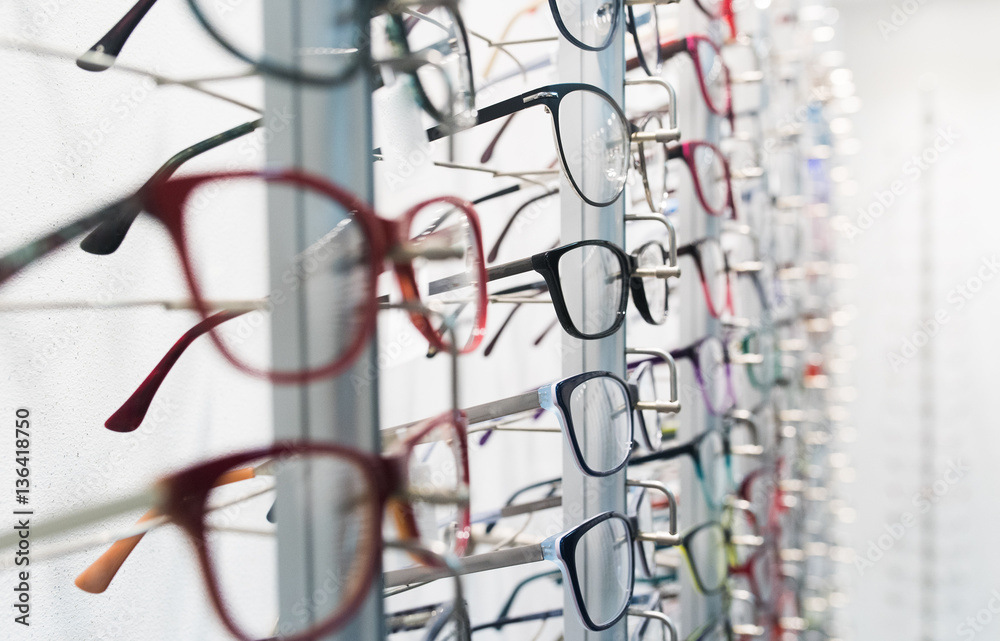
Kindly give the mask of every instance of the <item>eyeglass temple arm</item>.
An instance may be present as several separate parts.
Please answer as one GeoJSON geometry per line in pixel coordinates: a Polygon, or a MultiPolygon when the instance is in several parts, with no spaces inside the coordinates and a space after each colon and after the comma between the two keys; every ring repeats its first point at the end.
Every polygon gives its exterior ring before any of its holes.
{"type": "MultiPolygon", "coordinates": [[[[148,531],[148,530],[117,541],[95,561],[76,577],[74,584],[83,591],[94,594],[103,593],[107,588],[123,564],[148,531]]],[[[230,471],[221,476],[212,487],[217,487],[240,481],[255,478],[257,469],[253,467],[247,467],[230,471]]],[[[153,508],[145,513],[135,524],[138,525],[162,516],[158,508],[153,508]]]]}
{"type": "Polygon", "coordinates": [[[558,585],[562,583],[562,573],[558,570],[552,570],[529,576],[521,581],[515,586],[498,615],[498,619],[506,619],[509,615],[509,613],[512,608],[517,597],[525,587],[537,581],[543,580],[548,578],[553,580],[558,585]]]}
{"type": "Polygon", "coordinates": [[[495,120],[533,106],[536,100],[546,96],[547,92],[530,91],[521,95],[510,98],[478,110],[475,124],[459,127],[449,127],[440,125],[431,128],[426,131],[428,141],[432,142],[495,120]]]}
{"type": "Polygon", "coordinates": [[[464,410],[470,425],[541,408],[540,393],[538,389],[515,396],[468,408],[464,410]]]}
{"type": "Polygon", "coordinates": [[[511,114],[504,122],[485,149],[481,156],[480,161],[483,165],[491,159],[497,145],[507,128],[513,120],[515,114],[511,114]]]}
{"type": "Polygon", "coordinates": [[[105,422],[105,428],[117,432],[131,432],[138,428],[142,422],[161,384],[181,356],[194,340],[210,331],[223,323],[245,314],[249,310],[224,310],[204,319],[186,332],[181,337],[170,349],[133,393],[105,422]]]}
{"type": "Polygon", "coordinates": [[[679,392],[677,368],[676,362],[673,356],[668,352],[663,350],[652,348],[626,348],[626,355],[647,355],[655,357],[667,365],[670,376],[670,398],[669,403],[657,403],[658,407],[663,405],[664,409],[650,407],[641,409],[654,409],[659,412],[668,412],[677,413],[681,411],[681,405],[679,399],[679,392]]]}
{"type": "Polygon", "coordinates": [[[398,587],[415,583],[424,583],[449,577],[455,574],[463,575],[544,561],[542,544],[519,547],[462,558],[458,567],[451,571],[434,568],[417,567],[387,572],[383,573],[383,581],[386,588],[398,587]]]}
{"type": "Polygon", "coordinates": [[[654,213],[648,213],[646,214],[627,214],[625,217],[626,222],[641,221],[649,221],[658,222],[665,226],[667,231],[668,243],[669,264],[665,267],[667,271],[661,271],[667,277],[679,277],[683,274],[678,264],[678,253],[676,229],[670,220],[665,215],[654,213]]]}
{"type": "MultiPolygon", "coordinates": [[[[545,0],[534,0],[534,2],[518,11],[509,21],[503,30],[500,37],[501,41],[506,39],[510,31],[518,20],[526,15],[533,13],[544,4],[545,0]]],[[[483,71],[483,77],[488,77],[496,60],[498,55],[498,51],[494,50],[483,71]]]]}
{"type": "Polygon", "coordinates": [[[473,632],[481,630],[492,629],[499,631],[508,625],[512,625],[537,621],[545,621],[551,618],[563,617],[563,609],[554,609],[546,611],[512,617],[508,616],[503,616],[493,621],[487,623],[474,625],[470,631],[473,632]]]}
{"type": "Polygon", "coordinates": [[[678,124],[678,102],[676,90],[671,83],[662,78],[636,78],[625,80],[625,86],[651,84],[663,87],[667,91],[669,99],[669,130],[665,132],[642,132],[633,135],[633,140],[637,134],[641,141],[653,140],[657,142],[668,142],[680,140],[681,134],[678,124]]]}
{"type": "MultiPolygon", "coordinates": [[[[91,254],[104,255],[110,254],[118,249],[131,226],[143,209],[142,198],[133,198],[124,201],[115,216],[102,222],[87,235],[80,244],[81,249],[91,254]]],[[[151,186],[168,179],[187,161],[221,145],[251,133],[263,125],[263,119],[258,119],[240,125],[197,143],[177,153],[163,164],[138,190],[136,194],[141,194],[151,186]]]]}
{"type": "Polygon", "coordinates": [[[647,611],[640,608],[634,608],[630,607],[627,612],[629,616],[635,616],[644,618],[659,622],[664,627],[669,631],[669,635],[670,641],[678,641],[679,637],[677,629],[672,620],[666,615],[660,611],[652,610],[647,611]]]}
{"type": "Polygon", "coordinates": [[[0,286],[35,260],[62,247],[75,238],[88,231],[105,219],[113,215],[131,199],[133,195],[74,221],[40,238],[29,242],[5,254],[0,256],[0,286]]]}
{"type": "Polygon", "coordinates": [[[105,71],[115,63],[117,57],[127,40],[143,18],[157,0],[139,0],[116,25],[93,46],[77,58],[76,63],[79,68],[89,71],[96,72],[105,71]]]}
{"type": "Polygon", "coordinates": [[[514,223],[525,210],[532,205],[551,196],[555,195],[559,193],[558,187],[551,189],[547,189],[545,192],[530,199],[517,208],[511,216],[498,236],[494,244],[487,257],[487,262],[491,262],[495,261],[500,247],[509,232],[512,228],[514,223]]]}
{"type": "MultiPolygon", "coordinates": [[[[51,536],[102,522],[139,509],[147,508],[160,502],[160,491],[155,488],[148,488],[132,495],[113,501],[90,507],[32,526],[31,531],[32,542],[51,536]]],[[[15,549],[21,538],[17,530],[0,535],[0,550],[15,549]]],[[[71,551],[78,551],[74,547],[71,551]]]]}
{"type": "MultiPolygon", "coordinates": [[[[529,272],[534,270],[532,257],[527,258],[487,268],[487,283],[500,279],[529,272]]],[[[466,284],[467,274],[459,274],[454,276],[436,280],[429,284],[429,295],[433,296],[451,291],[466,284]]]]}

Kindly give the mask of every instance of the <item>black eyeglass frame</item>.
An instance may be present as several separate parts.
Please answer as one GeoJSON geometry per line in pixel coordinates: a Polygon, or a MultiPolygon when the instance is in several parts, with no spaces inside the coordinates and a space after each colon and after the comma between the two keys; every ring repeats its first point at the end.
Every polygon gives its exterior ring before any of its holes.
{"type": "Polygon", "coordinates": [[[554,133],[561,167],[574,190],[586,203],[595,207],[605,207],[615,203],[624,191],[628,167],[632,134],[638,131],[628,119],[619,105],[608,93],[596,86],[584,83],[561,83],[542,86],[478,110],[476,116],[476,121],[466,126],[436,126],[427,130],[428,141],[431,142],[513,114],[531,107],[540,105],[546,107],[552,118],[554,133]],[[569,95],[578,91],[586,91],[596,94],[610,104],[620,120],[626,137],[622,142],[622,157],[624,163],[621,186],[612,198],[605,202],[595,201],[586,196],[570,170],[559,124],[559,104],[569,95]]]}

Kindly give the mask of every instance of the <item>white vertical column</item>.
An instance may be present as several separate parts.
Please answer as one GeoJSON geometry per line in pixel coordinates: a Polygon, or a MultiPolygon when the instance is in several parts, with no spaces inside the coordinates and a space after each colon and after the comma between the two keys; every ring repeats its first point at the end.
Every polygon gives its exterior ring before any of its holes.
{"type": "MultiPolygon", "coordinates": [[[[281,110],[292,115],[290,126],[274,133],[268,148],[268,161],[275,166],[295,166],[326,177],[366,200],[372,200],[371,115],[368,38],[361,35],[362,67],[348,82],[331,87],[311,87],[269,78],[266,83],[266,105],[270,114],[281,110]]],[[[305,386],[275,386],[274,391],[275,434],[278,439],[307,439],[341,444],[372,452],[379,452],[377,384],[356,388],[350,383],[352,372],[367,380],[366,372],[375,364],[375,339],[353,367],[339,377],[305,386]]],[[[340,582],[315,569],[337,567],[331,556],[338,545],[334,527],[322,526],[316,514],[293,514],[289,517],[296,527],[279,528],[279,588],[282,613],[311,604],[323,612],[340,582]]],[[[342,303],[331,296],[306,295],[303,287],[289,294],[289,303],[274,309],[272,325],[272,350],[275,363],[303,363],[314,353],[347,335],[347,327],[336,327],[336,314],[325,313],[342,303]]],[[[265,3],[265,39],[267,52],[290,52],[308,44],[304,35],[319,25],[338,25],[360,0],[291,0],[265,3]]],[[[307,204],[290,197],[281,202],[273,194],[269,199],[270,264],[279,266],[332,228],[336,221],[324,221],[315,211],[306,216],[307,204]]],[[[356,641],[372,641],[382,638],[381,584],[377,580],[367,601],[348,626],[329,638],[356,641]]],[[[331,507],[340,489],[330,487],[331,507]]],[[[279,285],[280,274],[272,270],[272,284],[279,285]]],[[[360,34],[368,34],[366,21],[360,34]]]]}
{"type": "MultiPolygon", "coordinates": [[[[616,37],[608,48],[599,52],[585,52],[561,37],[559,45],[559,82],[584,82],[603,89],[624,108],[624,15],[621,15],[616,37]]],[[[575,463],[569,447],[564,444],[563,467],[563,506],[565,527],[571,527],[597,514],[611,510],[625,512],[625,471],[599,480],[584,476],[575,463]]],[[[583,203],[564,175],[560,184],[561,212],[561,240],[563,244],[586,239],[604,239],[624,247],[624,196],[611,206],[598,208],[583,203]]],[[[583,341],[564,335],[562,350],[563,375],[568,376],[587,371],[609,371],[624,377],[625,327],[614,335],[601,340],[583,341]]],[[[626,626],[625,618],[610,630],[598,633],[586,630],[573,613],[566,615],[564,636],[567,641],[626,639],[626,626]]],[[[608,578],[589,571],[586,566],[582,570],[583,589],[590,599],[607,595],[608,578]]],[[[598,306],[609,304],[598,295],[580,297],[589,308],[583,312],[598,313],[598,306]]],[[[564,612],[572,613],[575,609],[571,587],[567,583],[564,587],[564,612]]],[[[584,291],[598,284],[578,282],[570,284],[584,291]]],[[[607,439],[606,434],[582,434],[583,439],[607,439]]],[[[561,112],[561,117],[574,116],[561,112]]],[[[585,158],[584,162],[596,161],[585,158]]]]}

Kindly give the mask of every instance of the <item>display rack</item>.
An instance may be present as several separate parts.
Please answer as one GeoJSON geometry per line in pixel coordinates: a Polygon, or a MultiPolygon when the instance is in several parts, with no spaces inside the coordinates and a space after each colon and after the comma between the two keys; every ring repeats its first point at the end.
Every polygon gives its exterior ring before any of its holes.
{"type": "MultiPolygon", "coordinates": [[[[370,64],[363,62],[349,81],[327,88],[268,78],[265,82],[266,123],[270,115],[284,108],[293,115],[289,127],[275,132],[267,149],[269,164],[302,168],[326,177],[369,202],[373,199],[370,64]]],[[[377,380],[368,385],[354,387],[352,377],[369,380],[368,372],[375,371],[378,337],[373,339],[352,368],[335,378],[306,385],[273,387],[275,438],[306,439],[336,443],[375,453],[380,451],[377,380]]],[[[305,287],[290,293],[289,303],[275,308],[272,324],[272,350],[275,363],[305,362],[309,353],[349,334],[346,327],[312,321],[338,305],[334,291],[325,297],[307,296],[305,287]]],[[[325,598],[329,583],[314,574],[312,567],[331,567],[328,562],[311,562],[336,546],[335,532],[314,530],[295,517],[295,522],[303,527],[279,532],[281,611],[325,598]]],[[[309,30],[324,24],[341,24],[336,18],[352,14],[360,0],[299,0],[265,4],[265,50],[285,54],[299,48],[309,30]]],[[[323,224],[313,211],[307,218],[304,201],[276,202],[271,195],[269,210],[270,265],[283,265],[306,248],[307,239],[319,238],[335,225],[309,230],[305,226],[323,224]]],[[[383,639],[382,585],[376,581],[364,606],[350,623],[329,639],[372,641],[383,639]]],[[[281,275],[276,269],[271,273],[272,287],[281,286],[281,275]]],[[[361,60],[368,61],[368,39],[363,38],[361,60]]],[[[336,496],[338,488],[330,487],[331,496],[336,496]]]]}

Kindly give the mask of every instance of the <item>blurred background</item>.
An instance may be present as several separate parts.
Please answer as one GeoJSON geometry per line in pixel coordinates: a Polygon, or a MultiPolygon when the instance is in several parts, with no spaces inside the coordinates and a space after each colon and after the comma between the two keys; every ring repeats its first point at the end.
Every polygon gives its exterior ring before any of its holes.
{"type": "Polygon", "coordinates": [[[857,268],[857,278],[847,284],[855,313],[853,321],[856,441],[849,447],[848,492],[856,512],[849,530],[856,556],[848,621],[858,639],[966,639],[996,636],[998,556],[992,552],[1000,511],[992,497],[998,485],[995,378],[991,372],[998,348],[995,326],[1000,309],[1000,282],[997,278],[1000,230],[994,194],[998,87],[992,77],[1000,59],[991,31],[1000,18],[1000,4],[986,0],[888,2],[880,0],[838,1],[837,36],[852,72],[842,76],[843,90],[856,92],[863,106],[843,128],[845,138],[859,142],[838,176],[845,247],[857,268]]]}

